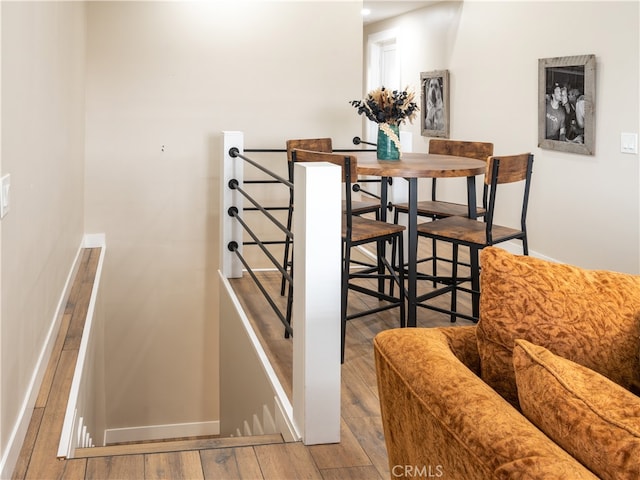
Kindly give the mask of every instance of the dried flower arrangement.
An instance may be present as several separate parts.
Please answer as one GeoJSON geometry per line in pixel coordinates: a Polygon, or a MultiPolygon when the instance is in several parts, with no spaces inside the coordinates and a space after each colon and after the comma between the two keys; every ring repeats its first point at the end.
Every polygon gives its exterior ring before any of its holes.
{"type": "Polygon", "coordinates": [[[353,100],[349,103],[356,108],[359,114],[363,114],[370,120],[379,124],[378,149],[378,158],[385,159],[398,159],[401,154],[401,146],[398,129],[399,125],[407,121],[412,122],[419,109],[418,105],[414,100],[416,94],[407,87],[404,91],[396,90],[389,90],[383,86],[368,93],[366,98],[362,100],[353,100]],[[395,147],[388,149],[385,139],[390,140],[395,147]]]}
{"type": "Polygon", "coordinates": [[[364,114],[370,120],[379,124],[386,124],[398,126],[408,120],[412,122],[419,109],[418,104],[414,101],[415,97],[415,92],[411,91],[407,88],[403,91],[397,90],[389,90],[383,86],[368,93],[366,98],[362,100],[354,100],[350,101],[351,105],[357,108],[358,114],[364,114]]]}

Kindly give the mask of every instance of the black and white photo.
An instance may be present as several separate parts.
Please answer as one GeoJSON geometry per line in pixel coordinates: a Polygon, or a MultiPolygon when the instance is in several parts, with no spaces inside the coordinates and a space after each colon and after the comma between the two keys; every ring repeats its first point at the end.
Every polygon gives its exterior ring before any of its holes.
{"type": "Polygon", "coordinates": [[[449,85],[448,70],[441,71],[421,72],[421,81],[422,113],[421,117],[422,131],[423,136],[448,138],[449,134],[449,85]]]}
{"type": "Polygon", "coordinates": [[[594,97],[595,55],[589,55],[570,57],[561,57],[539,60],[539,147],[575,153],[593,154],[594,115],[593,114],[594,97]]]}

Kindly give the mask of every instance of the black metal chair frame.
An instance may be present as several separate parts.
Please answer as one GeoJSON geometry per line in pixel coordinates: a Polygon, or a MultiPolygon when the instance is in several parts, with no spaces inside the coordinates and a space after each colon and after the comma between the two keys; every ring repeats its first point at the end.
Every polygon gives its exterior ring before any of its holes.
{"type": "MultiPolygon", "coordinates": [[[[285,269],[289,268],[291,265],[293,242],[291,238],[286,237],[284,241],[283,265],[285,269]]],[[[362,194],[379,200],[378,196],[372,192],[361,187],[359,183],[379,183],[379,180],[361,180],[357,183],[352,184],[352,190],[355,192],[361,192],[362,194]]],[[[358,210],[355,215],[363,215],[369,213],[374,213],[376,219],[380,219],[380,205],[365,207],[358,210]]],[[[288,208],[287,224],[287,229],[290,231],[292,227],[293,215],[293,189],[290,189],[288,208]]],[[[293,159],[288,157],[287,160],[288,163],[287,168],[289,181],[293,183],[293,159]]],[[[281,281],[281,295],[285,295],[287,279],[283,274],[281,281]]],[[[357,145],[361,143],[359,138],[355,137],[353,141],[357,145]]],[[[321,139],[312,139],[315,140],[330,140],[328,137],[321,139]]],[[[305,147],[296,147],[299,149],[308,149],[305,147]]],[[[289,149],[287,149],[287,155],[290,154],[289,149]]],[[[301,138],[300,143],[306,140],[301,138]]],[[[322,152],[325,153],[332,153],[330,152],[322,152]]]]}
{"type": "MultiPolygon", "coordinates": [[[[403,261],[403,244],[402,240],[404,228],[400,229],[395,224],[388,224],[389,232],[382,235],[373,236],[360,240],[353,240],[354,220],[360,222],[387,223],[376,220],[363,219],[353,214],[351,207],[352,177],[356,168],[355,157],[348,155],[339,155],[343,174],[345,192],[346,210],[343,214],[343,229],[342,244],[343,248],[341,298],[341,362],[344,362],[346,333],[346,324],[350,320],[398,307],[400,311],[400,326],[404,327],[406,322],[404,276],[402,269],[398,270],[381,254],[377,255],[377,269],[356,270],[352,272],[351,248],[370,243],[376,243],[377,252],[384,252],[384,243],[388,241],[398,244],[398,258],[403,261]],[[370,309],[359,311],[350,315],[347,314],[349,290],[356,291],[376,298],[386,303],[370,309]],[[399,293],[397,297],[357,284],[351,280],[364,279],[390,280],[398,284],[399,293]]],[[[309,152],[302,150],[293,150],[293,162],[305,160],[297,158],[311,153],[320,156],[326,156],[328,162],[336,163],[336,154],[330,154],[318,152],[309,152]]]]}
{"type": "MultiPolygon", "coordinates": [[[[451,263],[454,261],[449,258],[437,255],[436,244],[437,240],[432,238],[432,249],[431,256],[418,259],[417,264],[421,263],[432,262],[432,274],[418,273],[419,278],[426,279],[431,279],[434,287],[440,282],[447,282],[449,277],[438,277],[437,272],[437,262],[440,261],[451,263]]],[[[487,205],[488,185],[485,184],[483,189],[482,202],[482,209],[477,209],[477,218],[483,218],[487,209],[487,205]]],[[[432,221],[446,218],[450,215],[429,214],[422,212],[418,212],[418,216],[430,219],[432,221]]],[[[397,224],[399,220],[399,213],[407,213],[402,209],[395,207],[393,222],[397,224]]],[[[432,201],[436,201],[436,178],[432,178],[432,201]]],[[[472,266],[469,263],[459,262],[459,264],[469,268],[472,266]]],[[[391,294],[393,294],[393,285],[391,289],[391,294]]],[[[393,257],[396,252],[392,252],[393,257]]]]}
{"type": "MultiPolygon", "coordinates": [[[[446,257],[438,256],[437,251],[437,242],[434,238],[432,241],[432,247],[431,256],[419,259],[417,263],[432,262],[432,272],[430,276],[433,281],[433,286],[436,287],[438,281],[437,268],[438,261],[442,261],[450,263],[453,260],[446,257]]],[[[445,218],[452,215],[436,211],[428,212],[418,210],[417,216],[427,218],[434,220],[445,218]]],[[[482,207],[477,209],[476,214],[476,218],[480,218],[484,216],[487,208],[488,185],[484,184],[482,199],[482,207]]],[[[394,216],[394,224],[399,222],[399,213],[408,214],[408,206],[401,204],[393,206],[394,216]]],[[[437,199],[437,178],[432,178],[431,187],[431,201],[441,204],[450,203],[437,199]]],[[[449,140],[437,139],[430,140],[430,148],[433,142],[449,142],[449,140]]],[[[469,268],[472,266],[468,263],[460,262],[459,264],[469,268]]],[[[474,143],[476,142],[450,141],[457,143],[474,143]]],[[[490,152],[493,153],[493,144],[482,144],[491,146],[490,152]]],[[[446,276],[440,279],[446,282],[446,276]]],[[[452,203],[452,205],[461,206],[460,204],[452,203]]],[[[422,279],[425,275],[419,274],[422,279]]],[[[478,158],[474,156],[472,158],[478,158]]]]}
{"type": "MultiPolygon", "coordinates": [[[[488,185],[485,178],[485,193],[488,189],[488,201],[484,218],[485,234],[486,242],[478,243],[451,236],[445,234],[427,233],[430,224],[435,227],[438,222],[445,222],[449,219],[440,219],[424,224],[424,229],[418,228],[418,235],[438,241],[448,242],[452,244],[453,255],[451,260],[452,266],[452,273],[450,279],[443,281],[444,285],[417,298],[418,306],[444,313],[450,314],[452,323],[459,317],[477,322],[479,318],[457,312],[457,294],[458,290],[470,293],[474,296],[479,296],[480,291],[461,286],[464,282],[469,282],[471,278],[458,278],[458,250],[460,245],[468,247],[476,252],[482,248],[511,240],[518,239],[522,241],[524,255],[528,255],[528,246],[526,222],[533,162],[533,154],[528,154],[526,171],[523,179],[517,180],[501,180],[500,173],[500,158],[496,156],[490,157],[486,172],[490,174],[490,181],[488,185]],[[497,185],[504,183],[512,183],[523,180],[525,182],[520,220],[520,230],[508,235],[503,235],[498,238],[494,238],[493,229],[499,225],[494,225],[494,217],[497,189],[497,185]],[[430,299],[451,291],[451,306],[449,311],[424,302],[430,299]]],[[[463,218],[467,222],[477,222],[478,220],[463,218]]],[[[480,274],[478,272],[471,272],[471,276],[480,274]]]]}

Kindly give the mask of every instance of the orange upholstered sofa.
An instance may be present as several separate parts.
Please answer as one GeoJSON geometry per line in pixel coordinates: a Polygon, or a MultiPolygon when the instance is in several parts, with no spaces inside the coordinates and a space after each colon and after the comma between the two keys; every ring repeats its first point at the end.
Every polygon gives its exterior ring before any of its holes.
{"type": "Polygon", "coordinates": [[[476,326],[392,329],[376,335],[374,343],[380,400],[391,478],[438,478],[466,480],[511,479],[640,479],[640,399],[637,388],[640,377],[640,276],[604,271],[587,270],[513,254],[492,246],[481,252],[481,285],[480,320],[476,326]]]}

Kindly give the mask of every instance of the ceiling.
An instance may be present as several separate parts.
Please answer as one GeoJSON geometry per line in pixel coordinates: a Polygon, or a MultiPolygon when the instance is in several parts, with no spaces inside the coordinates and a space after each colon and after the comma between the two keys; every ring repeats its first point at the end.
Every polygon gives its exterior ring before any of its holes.
{"type": "Polygon", "coordinates": [[[367,24],[390,18],[437,3],[439,3],[435,0],[411,1],[376,0],[363,0],[363,7],[372,11],[367,17],[363,17],[363,23],[367,24]]]}

